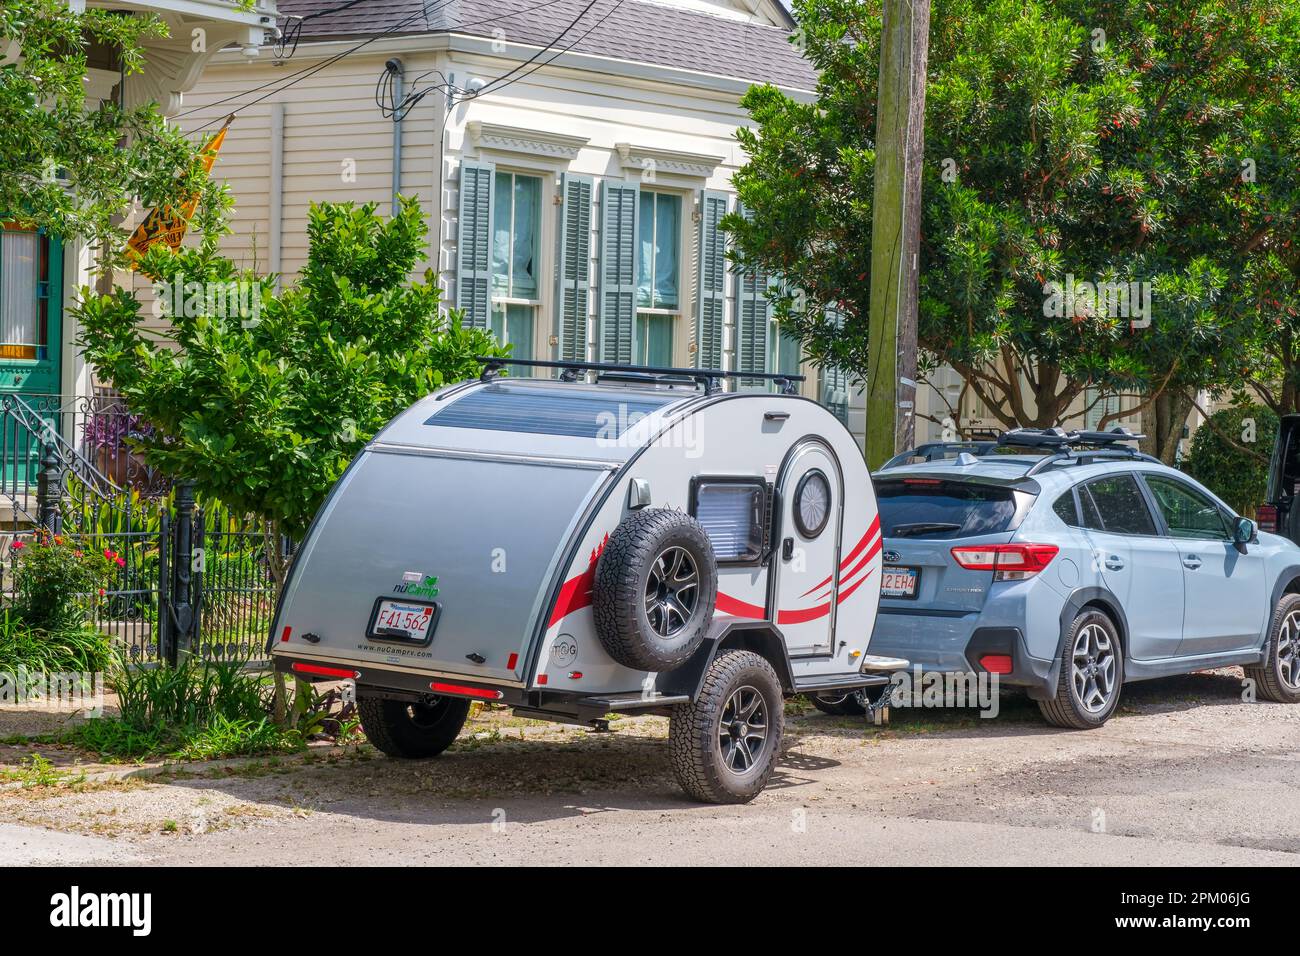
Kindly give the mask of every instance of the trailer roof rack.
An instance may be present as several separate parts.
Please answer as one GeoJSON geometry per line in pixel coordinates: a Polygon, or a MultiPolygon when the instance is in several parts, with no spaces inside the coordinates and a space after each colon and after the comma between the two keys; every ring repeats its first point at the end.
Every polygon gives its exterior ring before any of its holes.
{"type": "Polygon", "coordinates": [[[484,365],[480,380],[486,382],[494,380],[503,369],[509,366],[561,369],[561,381],[576,382],[587,372],[606,373],[612,376],[612,380],[625,382],[643,380],[648,384],[682,384],[692,382],[702,387],[707,395],[719,390],[723,378],[771,381],[781,389],[782,394],[797,394],[797,383],[806,380],[803,374],[749,372],[743,371],[652,366],[585,361],[539,360],[517,359],[477,355],[476,360],[484,365]]]}
{"type": "Polygon", "coordinates": [[[997,453],[1002,449],[1015,449],[1021,453],[1027,449],[1044,452],[1044,457],[1034,459],[1023,477],[1030,477],[1062,462],[1070,461],[1081,464],[1104,459],[1135,460],[1159,463],[1159,459],[1141,452],[1127,444],[1147,437],[1119,427],[1107,431],[1085,430],[1066,431],[1058,427],[1044,429],[1019,428],[1002,432],[996,439],[973,441],[927,443],[901,453],[888,460],[881,470],[905,463],[910,459],[920,458],[927,462],[938,461],[964,454],[976,457],[986,457],[997,453]]]}

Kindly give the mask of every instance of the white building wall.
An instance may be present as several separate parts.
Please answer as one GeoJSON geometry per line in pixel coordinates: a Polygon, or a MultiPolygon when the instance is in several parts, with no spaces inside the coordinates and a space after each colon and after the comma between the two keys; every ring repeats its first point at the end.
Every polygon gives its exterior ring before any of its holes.
{"type": "MultiPolygon", "coordinates": [[[[647,187],[676,193],[683,198],[681,316],[674,330],[674,364],[692,366],[698,226],[693,215],[701,188],[731,193],[731,176],[745,160],[733,134],[748,118],[738,103],[745,84],[698,83],[655,77],[642,65],[624,75],[616,63],[598,70],[551,66],[447,110],[443,93],[431,92],[404,118],[402,136],[402,193],[419,198],[431,225],[428,265],[437,272],[447,305],[455,304],[460,164],[465,160],[493,162],[499,169],[544,177],[535,358],[549,358],[555,325],[554,276],[557,240],[559,182],[563,171],[595,178],[588,342],[594,345],[598,288],[600,180],[638,179],[647,187]]],[[[312,201],[374,202],[387,214],[392,190],[392,121],[383,117],[374,100],[376,82],[390,57],[401,57],[408,89],[428,85],[438,70],[463,89],[491,80],[519,65],[519,60],[490,55],[481,49],[433,49],[434,38],[401,38],[349,56],[256,105],[238,111],[213,174],[229,184],[236,202],[226,249],[237,262],[269,272],[278,268],[269,255],[278,219],[281,254],[278,267],[288,282],[307,260],[307,214],[312,201]],[[283,127],[280,209],[273,209],[272,110],[282,109],[283,127]]],[[[302,44],[292,60],[254,62],[224,53],[210,65],[199,87],[187,96],[187,129],[216,123],[240,102],[238,94],[305,67],[350,44],[302,44]]],[[[726,301],[724,343],[728,353],[735,346],[735,280],[732,276],[726,301]]],[[[806,395],[818,397],[817,370],[807,365],[806,395]]]]}

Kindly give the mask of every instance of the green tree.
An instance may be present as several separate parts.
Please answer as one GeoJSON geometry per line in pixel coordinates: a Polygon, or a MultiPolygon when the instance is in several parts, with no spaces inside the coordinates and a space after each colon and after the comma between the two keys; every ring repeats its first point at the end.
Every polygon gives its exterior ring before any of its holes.
{"type": "Polygon", "coordinates": [[[1207,486],[1239,513],[1248,514],[1265,499],[1269,465],[1278,429],[1278,416],[1266,406],[1255,404],[1229,407],[1215,412],[1196,432],[1185,467],[1188,473],[1207,486]]]}
{"type": "MultiPolygon", "coordinates": [[[[273,531],[301,535],[327,493],[356,452],[393,416],[436,388],[478,372],[475,356],[501,353],[486,330],[462,328],[459,313],[439,314],[439,291],[429,271],[421,283],[409,279],[425,248],[427,226],[416,199],[403,199],[400,213],[387,221],[375,214],[375,205],[321,204],[310,209],[308,261],[293,287],[281,294],[217,253],[218,234],[207,233],[199,247],[173,251],[155,244],[141,261],[141,272],[159,284],[169,331],[159,337],[144,328],[139,300],[125,289],[98,296],[86,290],[77,312],[86,357],[157,430],[139,445],[150,464],[169,474],[191,478],[200,492],[219,498],[233,509],[267,518],[273,531]]],[[[279,577],[278,548],[267,549],[279,577]]]]}
{"type": "MultiPolygon", "coordinates": [[[[1177,436],[1197,388],[1232,389],[1241,383],[1244,363],[1221,362],[1222,353],[1244,353],[1251,338],[1241,278],[1258,229],[1236,204],[1242,159],[1237,146],[1291,81],[1294,66],[1278,54],[1295,21],[1280,0],[1179,0],[1158,5],[1132,0],[934,0],[927,95],[919,337],[923,376],[942,363],[953,367],[1003,426],[1059,424],[1086,387],[1107,394],[1141,391],[1146,408],[1174,393],[1182,410],[1167,407],[1165,440],[1177,436]],[[1083,294],[1071,303],[1052,296],[1071,276],[1077,282],[1124,284],[1124,299],[1083,294]],[[1150,295],[1150,316],[1140,310],[1144,290],[1150,295]]],[[[833,361],[861,381],[871,372],[867,333],[878,9],[852,0],[795,0],[800,42],[821,74],[815,103],[801,103],[771,87],[754,87],[743,100],[756,126],[737,135],[751,157],[734,182],[753,219],[729,218],[737,260],[780,272],[799,293],[778,296],[775,308],[817,362],[833,361]],[[843,330],[825,317],[829,308],[845,316],[843,330]]],[[[1172,443],[1159,439],[1161,454],[1172,455],[1172,443]]]]}
{"type": "Polygon", "coordinates": [[[1277,415],[1300,412],[1300,244],[1296,240],[1300,233],[1300,6],[1288,5],[1276,30],[1276,61],[1287,66],[1269,75],[1254,92],[1261,100],[1260,108],[1249,112],[1242,136],[1233,146],[1242,168],[1231,195],[1233,210],[1249,238],[1246,268],[1233,290],[1251,327],[1251,351],[1245,354],[1251,388],[1277,415]]]}
{"type": "Polygon", "coordinates": [[[199,146],[166,122],[152,102],[125,110],[111,100],[87,108],[87,55],[92,49],[112,51],[126,77],[145,69],[142,42],[168,34],[166,24],[155,16],[92,8],[75,13],[64,0],[6,0],[0,7],[0,210],[0,217],[27,227],[40,227],[66,240],[87,239],[98,251],[102,268],[122,263],[125,234],[121,219],[137,199],[147,206],[177,205],[196,195],[209,210],[223,204],[223,190],[210,182],[197,163],[199,146]]]}

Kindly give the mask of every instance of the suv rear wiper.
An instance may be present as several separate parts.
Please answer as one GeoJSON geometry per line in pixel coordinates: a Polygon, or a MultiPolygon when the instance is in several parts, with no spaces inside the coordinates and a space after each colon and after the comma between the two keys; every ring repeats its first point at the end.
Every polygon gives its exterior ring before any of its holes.
{"type": "Polygon", "coordinates": [[[908,536],[930,532],[949,531],[961,530],[962,525],[954,523],[938,522],[915,522],[898,525],[893,528],[889,536],[893,537],[902,536],[908,536]]]}

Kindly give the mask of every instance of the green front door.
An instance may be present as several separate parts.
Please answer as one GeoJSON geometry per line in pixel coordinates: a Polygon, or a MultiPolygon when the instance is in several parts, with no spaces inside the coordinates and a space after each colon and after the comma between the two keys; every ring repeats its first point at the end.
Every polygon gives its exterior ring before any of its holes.
{"type": "MultiPolygon", "coordinates": [[[[25,397],[36,407],[53,411],[58,408],[61,370],[63,265],[62,242],[38,231],[0,225],[0,394],[17,394],[25,397]]],[[[5,488],[35,483],[35,471],[40,455],[30,430],[15,426],[11,417],[2,429],[5,488]]],[[[58,415],[51,417],[57,428],[58,415]]]]}

